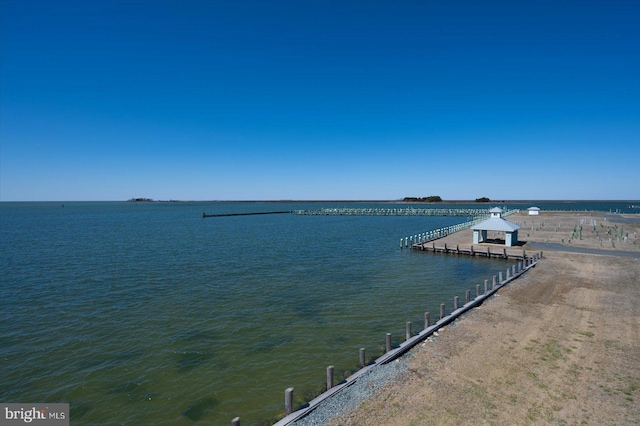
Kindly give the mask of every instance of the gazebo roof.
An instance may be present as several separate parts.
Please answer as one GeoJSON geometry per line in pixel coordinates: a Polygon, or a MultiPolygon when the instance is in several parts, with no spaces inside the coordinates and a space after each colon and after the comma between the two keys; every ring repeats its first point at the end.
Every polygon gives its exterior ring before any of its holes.
{"type": "Polygon", "coordinates": [[[492,217],[480,223],[473,226],[472,227],[473,230],[504,231],[507,232],[512,232],[516,231],[522,227],[499,217],[492,217]]]}

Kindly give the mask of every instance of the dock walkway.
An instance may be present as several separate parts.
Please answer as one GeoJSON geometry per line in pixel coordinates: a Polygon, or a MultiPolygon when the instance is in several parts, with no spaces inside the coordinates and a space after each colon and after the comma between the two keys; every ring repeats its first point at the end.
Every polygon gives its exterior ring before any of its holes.
{"type": "Polygon", "coordinates": [[[468,249],[464,248],[460,248],[460,244],[456,244],[455,246],[449,245],[445,242],[443,246],[437,246],[435,242],[426,242],[412,245],[413,250],[428,251],[436,253],[454,254],[461,255],[480,256],[490,258],[499,258],[506,259],[523,260],[527,259],[526,250],[522,249],[501,247],[494,245],[471,245],[468,249]]]}

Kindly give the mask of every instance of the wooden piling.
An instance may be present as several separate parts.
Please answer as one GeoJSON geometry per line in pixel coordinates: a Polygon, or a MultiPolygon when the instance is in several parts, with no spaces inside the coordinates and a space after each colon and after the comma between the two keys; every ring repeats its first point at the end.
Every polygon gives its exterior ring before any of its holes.
{"type": "Polygon", "coordinates": [[[502,270],[501,272],[500,270],[499,275],[499,283],[502,284],[503,280],[502,270]]]}
{"type": "Polygon", "coordinates": [[[291,387],[285,390],[285,413],[286,415],[290,415],[293,411],[293,397],[294,389],[295,388],[291,387]]]}
{"type": "Polygon", "coordinates": [[[334,387],[334,367],[335,366],[331,365],[327,367],[327,390],[328,390],[334,387]]]}
{"type": "Polygon", "coordinates": [[[476,286],[476,297],[477,299],[480,295],[480,286],[478,283],[476,286]]]}
{"type": "Polygon", "coordinates": [[[424,329],[426,329],[429,327],[430,323],[430,312],[425,312],[424,315],[424,329]]]}
{"type": "Polygon", "coordinates": [[[445,305],[443,302],[440,306],[440,319],[443,319],[445,316],[445,305]]]}
{"type": "Polygon", "coordinates": [[[386,353],[391,351],[391,333],[386,333],[385,340],[386,353]]]}
{"type": "Polygon", "coordinates": [[[484,281],[484,293],[482,294],[486,295],[488,291],[488,281],[486,278],[484,281]]]}
{"type": "Polygon", "coordinates": [[[459,296],[454,296],[454,302],[453,309],[454,311],[458,309],[459,296]]]}
{"type": "Polygon", "coordinates": [[[492,290],[495,289],[496,285],[496,275],[493,275],[492,280],[492,290]]]}
{"type": "Polygon", "coordinates": [[[360,368],[364,368],[366,364],[365,349],[366,348],[360,348],[359,353],[359,358],[360,368]]]}
{"type": "Polygon", "coordinates": [[[465,298],[465,303],[468,304],[470,302],[471,298],[471,291],[467,289],[466,291],[465,298]]]}
{"type": "Polygon", "coordinates": [[[406,340],[408,340],[411,338],[412,334],[412,323],[410,322],[406,322],[406,340]]]}

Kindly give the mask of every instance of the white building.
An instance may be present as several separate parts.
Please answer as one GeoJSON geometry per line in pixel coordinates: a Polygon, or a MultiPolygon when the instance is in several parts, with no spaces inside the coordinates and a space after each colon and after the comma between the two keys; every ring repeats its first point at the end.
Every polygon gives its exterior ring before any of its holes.
{"type": "Polygon", "coordinates": [[[539,215],[540,209],[541,208],[535,207],[531,207],[527,209],[529,215],[539,215]]]}
{"type": "Polygon", "coordinates": [[[502,218],[502,209],[495,207],[490,210],[491,216],[490,218],[476,225],[472,226],[473,234],[473,244],[478,244],[487,240],[487,231],[497,231],[505,233],[505,244],[508,248],[518,243],[518,231],[521,227],[502,218]]]}

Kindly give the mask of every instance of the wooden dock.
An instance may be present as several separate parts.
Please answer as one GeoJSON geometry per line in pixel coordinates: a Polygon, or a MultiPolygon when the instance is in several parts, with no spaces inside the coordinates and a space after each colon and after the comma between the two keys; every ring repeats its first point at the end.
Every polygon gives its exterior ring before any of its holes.
{"type": "Polygon", "coordinates": [[[434,242],[414,243],[411,249],[423,251],[430,251],[436,253],[440,253],[462,255],[478,256],[490,258],[500,258],[508,260],[524,260],[533,257],[527,255],[526,250],[522,250],[511,248],[499,248],[488,246],[476,246],[472,245],[468,248],[460,248],[459,243],[454,246],[449,246],[445,242],[443,246],[439,246],[434,242]]]}

